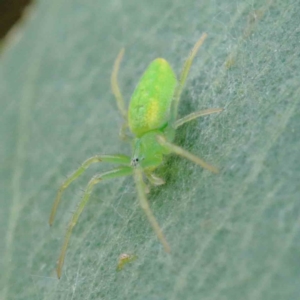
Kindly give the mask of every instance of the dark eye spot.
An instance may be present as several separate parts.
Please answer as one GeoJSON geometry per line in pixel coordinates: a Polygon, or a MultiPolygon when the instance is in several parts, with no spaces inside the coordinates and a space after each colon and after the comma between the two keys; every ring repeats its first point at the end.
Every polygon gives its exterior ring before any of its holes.
{"type": "Polygon", "coordinates": [[[137,166],[138,162],[139,162],[139,158],[133,158],[131,163],[133,166],[137,166]]]}

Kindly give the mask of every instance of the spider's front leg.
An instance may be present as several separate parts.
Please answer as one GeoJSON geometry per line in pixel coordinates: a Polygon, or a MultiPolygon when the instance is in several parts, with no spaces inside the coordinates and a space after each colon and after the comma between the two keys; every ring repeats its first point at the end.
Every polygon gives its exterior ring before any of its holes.
{"type": "Polygon", "coordinates": [[[102,162],[106,162],[126,165],[130,165],[130,157],[123,155],[98,155],[91,157],[85,161],[84,162],[81,166],[66,179],[60,187],[57,194],[55,201],[52,208],[49,220],[50,227],[52,225],[56,214],[57,209],[61,199],[62,194],[67,187],[76,179],[83,173],[84,173],[89,166],[94,163],[102,162]]]}
{"type": "Polygon", "coordinates": [[[162,244],[166,252],[170,252],[171,250],[169,245],[152,211],[149,205],[146,195],[146,186],[143,180],[143,175],[142,171],[139,167],[135,167],[137,168],[134,168],[134,177],[137,189],[139,201],[141,206],[145,213],[150,223],[158,238],[162,244]]]}
{"type": "Polygon", "coordinates": [[[121,167],[102,174],[94,176],[89,182],[86,188],[81,201],[78,206],[71,219],[67,229],[66,235],[64,241],[59,258],[57,268],[57,275],[59,279],[61,277],[62,269],[67,249],[73,228],[76,224],[81,214],[89,199],[94,186],[98,183],[103,180],[116,178],[131,175],[133,171],[132,167],[121,167]]]}

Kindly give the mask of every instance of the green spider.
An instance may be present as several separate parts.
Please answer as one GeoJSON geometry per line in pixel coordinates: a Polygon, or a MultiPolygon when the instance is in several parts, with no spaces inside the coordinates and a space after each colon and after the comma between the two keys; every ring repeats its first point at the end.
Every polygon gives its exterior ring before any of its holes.
{"type": "Polygon", "coordinates": [[[179,100],[193,60],[196,54],[203,43],[207,35],[204,33],[194,46],[184,65],[178,82],[171,67],[167,61],[161,58],[155,59],[148,67],[142,76],[131,98],[128,113],[125,108],[125,104],[118,85],[117,77],[121,61],[125,50],[121,50],[115,61],[111,78],[112,91],[116,99],[118,108],[125,121],[121,129],[121,135],[125,138],[125,131],[128,127],[135,137],[126,137],[132,144],[132,157],[121,155],[96,155],[86,160],[59,188],[50,216],[49,222],[52,226],[63,191],[93,163],[106,162],[124,165],[107,172],[94,176],[89,182],[81,200],[69,223],[57,266],[57,275],[60,279],[65,257],[72,230],[89,199],[93,188],[100,181],[124,176],[133,175],[136,185],[140,204],[166,252],[170,252],[170,247],[159,225],[150,208],[146,197],[147,187],[144,181],[144,177],[153,185],[161,185],[165,182],[152,172],[162,164],[164,155],[174,153],[186,158],[208,170],[214,173],[218,173],[217,169],[189,152],[172,143],[177,128],[185,123],[205,115],[221,112],[220,108],[209,109],[195,112],[177,120],[177,115],[179,100]]]}

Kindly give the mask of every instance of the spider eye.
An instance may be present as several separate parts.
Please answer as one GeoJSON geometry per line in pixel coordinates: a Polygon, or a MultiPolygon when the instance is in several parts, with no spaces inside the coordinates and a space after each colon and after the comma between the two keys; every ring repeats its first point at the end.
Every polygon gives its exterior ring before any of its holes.
{"type": "Polygon", "coordinates": [[[139,158],[135,157],[136,158],[133,158],[131,163],[133,166],[137,166],[138,162],[139,162],[139,158]]]}

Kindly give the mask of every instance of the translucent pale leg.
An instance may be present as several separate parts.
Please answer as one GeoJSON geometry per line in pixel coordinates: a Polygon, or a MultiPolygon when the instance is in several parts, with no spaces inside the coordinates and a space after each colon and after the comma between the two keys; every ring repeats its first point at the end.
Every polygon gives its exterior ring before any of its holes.
{"type": "Polygon", "coordinates": [[[221,108],[210,108],[212,109],[203,110],[195,112],[192,113],[182,118],[177,120],[174,124],[174,128],[176,129],[180,126],[197,118],[203,116],[211,114],[216,113],[223,111],[223,109],[221,108]]]}
{"type": "Polygon", "coordinates": [[[121,167],[105,173],[95,176],[90,180],[84,193],[82,199],[72,217],[68,226],[66,234],[64,241],[59,258],[57,268],[57,275],[59,279],[61,277],[62,269],[67,249],[72,231],[78,220],[78,219],[87,203],[90,197],[94,185],[105,179],[110,179],[125,176],[131,175],[133,170],[131,167],[121,167]]]}
{"type": "Polygon", "coordinates": [[[132,137],[126,133],[127,127],[128,129],[127,111],[125,107],[125,103],[120,90],[118,83],[118,79],[117,79],[120,66],[124,53],[124,48],[122,48],[119,53],[115,61],[111,77],[111,85],[112,91],[116,99],[117,105],[118,108],[120,113],[124,119],[124,123],[122,125],[120,129],[119,135],[123,141],[129,141],[133,138],[132,137]]]}
{"type": "Polygon", "coordinates": [[[208,34],[204,33],[194,46],[184,64],[177,86],[174,93],[174,97],[172,105],[171,117],[173,122],[175,121],[177,116],[178,106],[181,94],[187,78],[192,63],[194,58],[207,36],[207,35],[208,34]]]}
{"type": "Polygon", "coordinates": [[[211,165],[207,163],[201,159],[189,152],[176,145],[173,144],[167,141],[166,140],[164,137],[159,135],[157,138],[158,142],[170,151],[178,155],[186,158],[198,165],[214,173],[218,173],[219,172],[218,169],[211,165]]]}
{"type": "Polygon", "coordinates": [[[138,193],[138,197],[142,208],[146,214],[147,217],[158,238],[162,244],[166,252],[170,252],[170,247],[157,221],[152,212],[147,199],[146,194],[145,188],[145,184],[143,180],[142,172],[139,168],[135,168],[134,171],[134,178],[135,180],[138,193]]]}
{"type": "Polygon", "coordinates": [[[128,125],[128,123],[126,122],[124,122],[121,127],[119,131],[119,135],[122,140],[125,141],[131,141],[133,138],[133,136],[129,135],[127,131],[128,125]]]}
{"type": "Polygon", "coordinates": [[[127,112],[125,107],[125,103],[119,88],[118,82],[117,78],[120,65],[122,59],[124,54],[124,48],[122,48],[119,53],[116,59],[114,64],[112,73],[111,78],[111,85],[112,91],[116,99],[118,108],[126,123],[127,123],[127,112]]]}
{"type": "Polygon", "coordinates": [[[146,173],[146,176],[149,181],[152,185],[157,186],[165,184],[165,181],[161,178],[157,176],[153,173],[146,173]]]}
{"type": "Polygon", "coordinates": [[[55,201],[53,205],[49,220],[49,224],[52,225],[54,220],[57,209],[60,202],[63,191],[77,178],[92,164],[98,162],[107,162],[121,164],[125,164],[129,165],[130,163],[130,158],[124,155],[97,155],[88,159],[72,174],[66,179],[60,187],[57,194],[55,201]]]}

